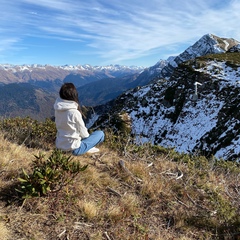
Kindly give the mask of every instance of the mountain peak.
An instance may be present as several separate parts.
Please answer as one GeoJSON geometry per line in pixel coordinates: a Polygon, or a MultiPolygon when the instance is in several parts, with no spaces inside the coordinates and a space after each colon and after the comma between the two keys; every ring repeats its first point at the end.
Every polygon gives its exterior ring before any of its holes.
{"type": "Polygon", "coordinates": [[[240,43],[236,40],[232,38],[227,38],[219,37],[213,34],[207,34],[203,36],[199,41],[201,41],[201,39],[207,39],[207,41],[211,41],[211,39],[215,40],[215,42],[214,47],[215,45],[216,49],[218,49],[221,51],[219,52],[224,52],[229,50],[232,47],[240,43]]]}
{"type": "Polygon", "coordinates": [[[239,44],[240,42],[232,38],[222,38],[212,34],[206,34],[203,36],[196,42],[179,55],[168,59],[168,63],[159,73],[158,79],[159,78],[169,78],[173,72],[174,70],[179,64],[192,59],[209,54],[223,53],[228,51],[228,50],[234,46],[239,44]]]}

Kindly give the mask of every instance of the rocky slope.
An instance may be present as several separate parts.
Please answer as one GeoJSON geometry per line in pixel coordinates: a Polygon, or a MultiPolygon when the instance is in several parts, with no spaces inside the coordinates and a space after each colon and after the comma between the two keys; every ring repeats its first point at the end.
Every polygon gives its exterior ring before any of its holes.
{"type": "MultiPolygon", "coordinates": [[[[240,53],[236,50],[230,48],[228,52],[220,51],[218,47],[216,53],[195,58],[178,64],[169,78],[159,78],[147,85],[127,92],[114,101],[107,109],[107,115],[102,114],[95,123],[95,126],[110,126],[115,125],[116,128],[120,126],[130,127],[132,135],[135,137],[135,141],[139,143],[150,142],[166,147],[174,148],[179,152],[183,152],[195,154],[203,154],[209,157],[213,155],[219,158],[234,160],[239,160],[240,156],[240,114],[238,110],[240,106],[240,53]]],[[[215,41],[211,41],[204,45],[209,49],[216,50],[215,41]]],[[[224,48],[227,50],[229,45],[226,44],[224,48]]],[[[201,53],[209,52],[202,49],[201,53]]],[[[200,43],[193,46],[203,46],[200,43]]],[[[182,56],[176,59],[183,59],[182,56]]],[[[225,44],[225,39],[221,41],[225,44]]]]}

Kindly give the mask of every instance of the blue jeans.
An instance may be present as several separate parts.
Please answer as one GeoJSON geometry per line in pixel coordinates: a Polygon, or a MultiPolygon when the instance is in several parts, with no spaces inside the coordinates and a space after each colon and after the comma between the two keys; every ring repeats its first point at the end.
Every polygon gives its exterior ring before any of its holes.
{"type": "Polygon", "coordinates": [[[97,130],[90,134],[90,136],[81,140],[81,144],[79,148],[73,150],[72,153],[73,155],[77,156],[85,153],[90,149],[100,143],[104,141],[104,132],[99,130],[97,130]]]}

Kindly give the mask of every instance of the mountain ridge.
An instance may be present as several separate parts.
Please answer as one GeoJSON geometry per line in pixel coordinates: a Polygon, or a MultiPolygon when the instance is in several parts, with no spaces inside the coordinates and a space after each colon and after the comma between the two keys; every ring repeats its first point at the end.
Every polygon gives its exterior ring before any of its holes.
{"type": "MultiPolygon", "coordinates": [[[[240,108],[239,98],[240,66],[240,56],[238,51],[234,50],[228,44],[228,52],[222,49],[220,54],[214,46],[210,47],[207,44],[207,49],[211,49],[210,53],[196,58],[189,57],[187,61],[179,63],[177,67],[173,68],[171,76],[165,78],[160,74],[161,77],[155,79],[148,84],[128,91],[111,103],[113,107],[108,106],[106,115],[100,115],[98,120],[94,125],[104,127],[113,125],[117,129],[120,122],[129,128],[136,141],[140,144],[145,142],[149,142],[166,147],[174,148],[180,152],[187,152],[192,154],[203,153],[209,157],[213,154],[218,158],[222,158],[232,160],[238,160],[240,156],[240,131],[239,133],[240,118],[239,113],[235,110],[240,108]],[[197,95],[195,88],[196,82],[199,83],[197,95]],[[112,119],[108,118],[112,115],[112,119]]],[[[98,113],[96,108],[95,120],[98,113]]],[[[211,39],[210,43],[215,44],[211,39]]],[[[239,41],[234,41],[237,45],[239,41]]],[[[206,48],[201,51],[206,52],[206,48]]]]}
{"type": "Polygon", "coordinates": [[[153,80],[160,78],[169,78],[173,72],[176,67],[181,63],[197,57],[202,56],[213,53],[221,53],[227,51],[231,48],[240,42],[232,38],[221,38],[216,36],[212,34],[206,34],[203,36],[191,46],[190,45],[187,49],[177,56],[171,56],[166,60],[161,60],[157,62],[154,66],[150,67],[144,71],[140,74],[137,80],[140,83],[139,86],[143,86],[153,80]]]}

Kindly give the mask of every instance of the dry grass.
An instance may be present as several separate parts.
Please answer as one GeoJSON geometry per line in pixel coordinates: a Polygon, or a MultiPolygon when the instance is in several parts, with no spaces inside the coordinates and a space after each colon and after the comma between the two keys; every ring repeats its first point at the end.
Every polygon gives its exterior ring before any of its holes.
{"type": "MultiPolygon", "coordinates": [[[[35,240],[61,240],[65,239],[74,240],[86,239],[97,240],[103,239],[110,240],[148,240],[177,239],[181,240],[198,239],[239,239],[240,233],[240,221],[239,217],[240,209],[239,197],[240,193],[239,179],[240,173],[239,168],[233,164],[227,165],[214,165],[201,158],[194,158],[178,155],[172,151],[165,153],[151,150],[149,146],[143,151],[132,150],[131,148],[125,148],[125,152],[121,154],[108,148],[106,143],[100,146],[101,152],[96,154],[73,157],[73,160],[80,161],[82,165],[88,164],[88,168],[77,176],[74,181],[59,192],[50,194],[44,197],[37,197],[20,201],[17,197],[14,188],[22,168],[29,170],[34,154],[38,154],[39,149],[31,149],[9,142],[0,135],[0,147],[1,151],[0,164],[1,175],[0,180],[1,195],[0,202],[1,209],[0,216],[0,240],[35,240]],[[118,164],[121,159],[125,164],[125,170],[118,164]]],[[[52,153],[45,151],[46,155],[52,153]]]]}
{"type": "Polygon", "coordinates": [[[10,237],[10,233],[8,229],[3,221],[0,221],[0,239],[3,240],[8,240],[10,237]]]}

